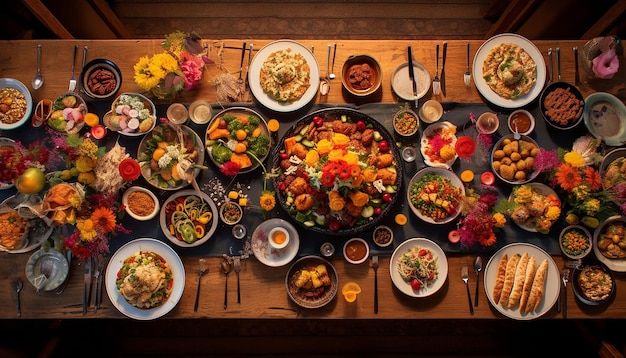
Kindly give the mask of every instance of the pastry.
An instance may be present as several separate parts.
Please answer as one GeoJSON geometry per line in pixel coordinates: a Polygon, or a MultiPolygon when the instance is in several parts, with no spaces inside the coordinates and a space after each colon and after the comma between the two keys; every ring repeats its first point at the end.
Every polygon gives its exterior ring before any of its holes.
{"type": "Polygon", "coordinates": [[[507,263],[508,259],[508,255],[505,253],[501,258],[498,264],[496,278],[492,296],[492,297],[496,306],[499,302],[503,287],[506,270],[507,263]]]}

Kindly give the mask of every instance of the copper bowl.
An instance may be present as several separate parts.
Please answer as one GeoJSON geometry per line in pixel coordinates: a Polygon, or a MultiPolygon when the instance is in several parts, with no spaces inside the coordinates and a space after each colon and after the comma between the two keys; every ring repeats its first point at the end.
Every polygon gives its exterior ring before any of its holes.
{"type": "Polygon", "coordinates": [[[350,56],[344,63],[342,70],[342,86],[351,94],[358,97],[363,97],[374,93],[380,88],[382,81],[382,70],[380,65],[376,59],[368,55],[361,54],[350,56]]]}

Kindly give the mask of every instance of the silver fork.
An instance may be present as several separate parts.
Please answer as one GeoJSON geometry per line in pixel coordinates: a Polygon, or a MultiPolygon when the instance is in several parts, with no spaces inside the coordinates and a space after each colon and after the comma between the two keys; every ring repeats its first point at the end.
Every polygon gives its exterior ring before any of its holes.
{"type": "Polygon", "coordinates": [[[237,303],[241,303],[240,293],[240,289],[239,274],[241,270],[241,263],[240,258],[239,256],[235,256],[234,258],[233,256],[233,262],[234,270],[236,274],[237,282],[237,303]]]}
{"type": "Polygon", "coordinates": [[[470,312],[473,316],[474,313],[473,306],[471,298],[471,295],[468,282],[468,266],[463,266],[461,270],[462,279],[465,284],[467,292],[468,300],[469,304],[470,312]]]}
{"type": "Polygon", "coordinates": [[[441,86],[439,76],[439,44],[437,44],[436,47],[436,69],[435,76],[432,82],[433,88],[433,94],[438,96],[439,95],[441,90],[441,86]]]}
{"type": "Polygon", "coordinates": [[[199,303],[199,296],[200,292],[201,280],[202,276],[206,273],[208,269],[206,265],[206,260],[202,257],[199,261],[200,266],[198,270],[198,278],[196,294],[194,306],[194,311],[197,312],[199,303]]]}
{"type": "Polygon", "coordinates": [[[373,255],[372,258],[372,267],[374,271],[374,313],[377,314],[378,312],[378,289],[377,270],[379,266],[379,259],[378,255],[373,255]]]}

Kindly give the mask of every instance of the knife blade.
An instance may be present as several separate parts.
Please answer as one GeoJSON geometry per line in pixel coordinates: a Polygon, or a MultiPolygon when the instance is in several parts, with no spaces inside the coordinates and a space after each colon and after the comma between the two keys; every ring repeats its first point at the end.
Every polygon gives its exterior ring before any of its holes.
{"type": "Polygon", "coordinates": [[[87,309],[90,305],[91,285],[91,258],[87,258],[85,262],[84,282],[83,303],[83,315],[86,315],[87,309]]]}
{"type": "Polygon", "coordinates": [[[412,47],[408,45],[408,61],[409,77],[412,83],[412,87],[415,105],[416,109],[418,106],[417,82],[415,77],[413,64],[412,53],[412,47]]]}
{"type": "Polygon", "coordinates": [[[446,87],[445,72],[445,68],[447,49],[447,42],[443,42],[442,62],[441,79],[441,87],[442,93],[445,98],[446,95],[446,87]]]}

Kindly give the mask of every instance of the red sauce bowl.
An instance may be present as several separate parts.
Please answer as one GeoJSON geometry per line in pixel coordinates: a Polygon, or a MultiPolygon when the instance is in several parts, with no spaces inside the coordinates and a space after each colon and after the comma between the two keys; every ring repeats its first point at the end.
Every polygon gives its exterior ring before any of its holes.
{"type": "Polygon", "coordinates": [[[349,263],[356,264],[360,264],[364,262],[368,259],[369,255],[369,246],[366,241],[360,238],[352,238],[346,242],[343,248],[343,253],[344,257],[349,263]]]}

